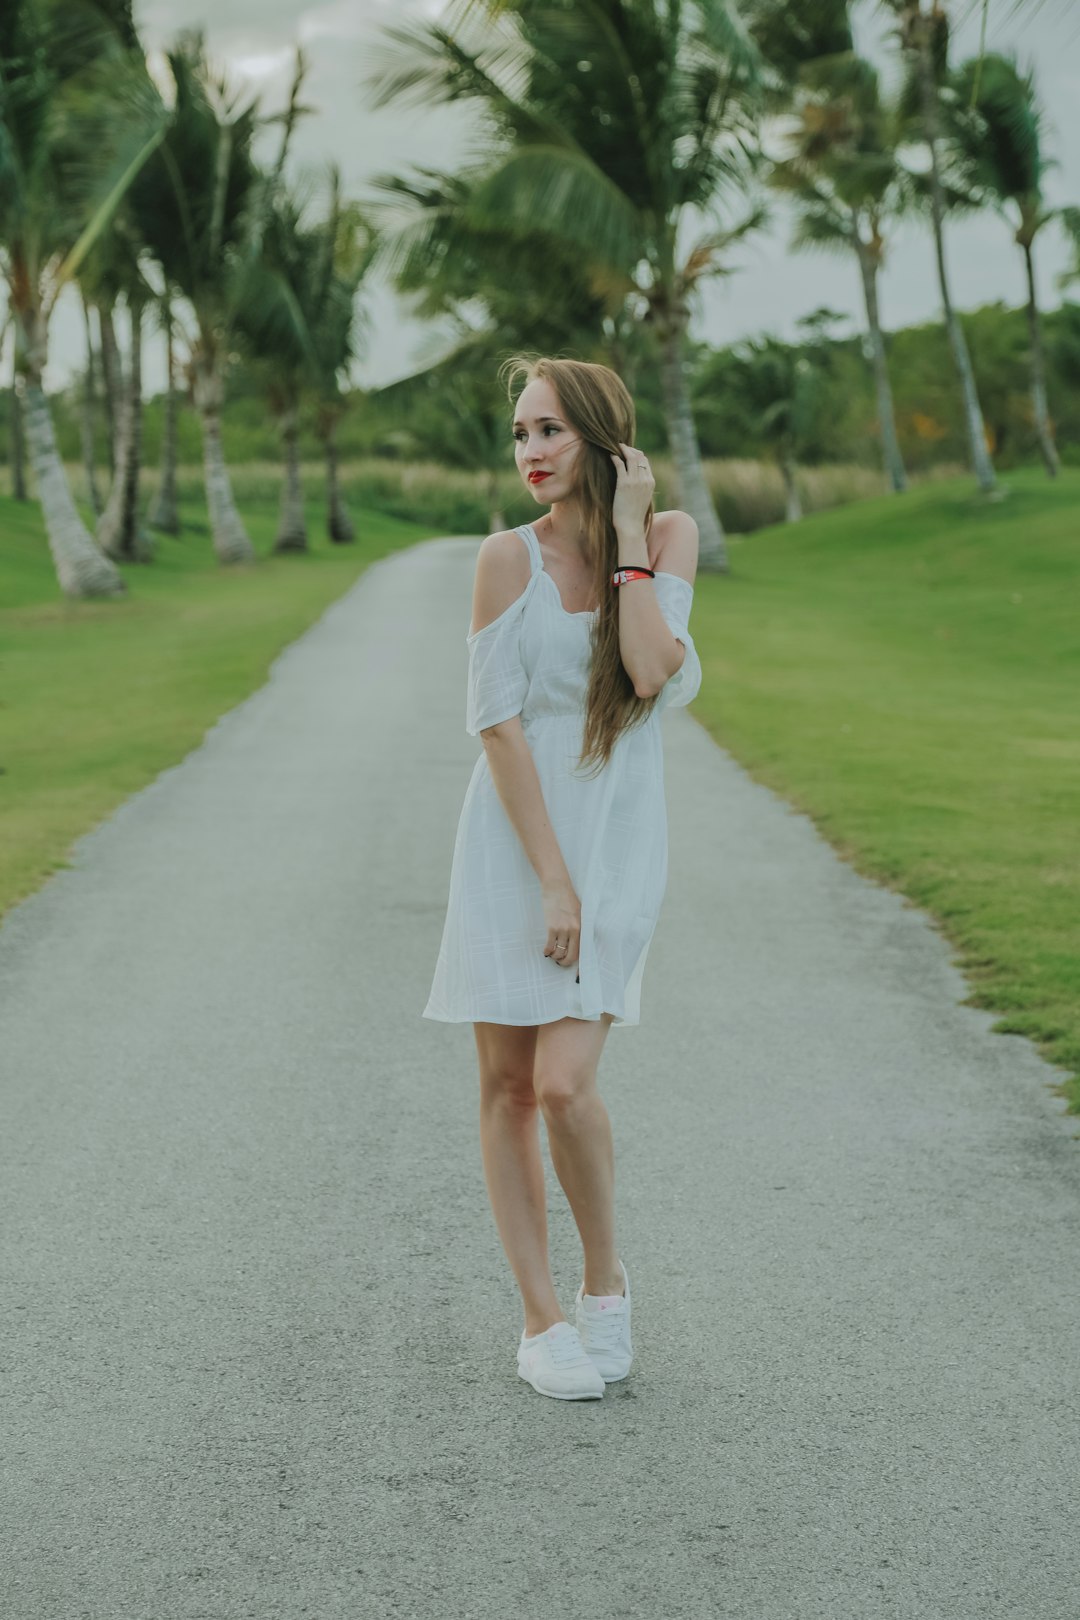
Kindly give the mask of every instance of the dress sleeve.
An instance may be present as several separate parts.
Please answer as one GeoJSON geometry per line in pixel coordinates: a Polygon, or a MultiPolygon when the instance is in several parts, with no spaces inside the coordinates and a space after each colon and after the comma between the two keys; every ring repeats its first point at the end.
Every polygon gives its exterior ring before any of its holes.
{"type": "Polygon", "coordinates": [[[529,678],[521,660],[520,643],[527,591],[491,623],[466,637],[468,652],[468,671],[466,713],[466,731],[475,737],[484,728],[495,725],[520,713],[528,690],[529,678]]]}
{"type": "Polygon", "coordinates": [[[656,707],[662,709],[688,705],[700,690],[702,675],[700,661],[688,625],[693,597],[693,586],[680,576],[658,571],[655,576],[654,583],[659,604],[665,621],[675,637],[684,643],[686,651],[681,668],[670,677],[661,690],[656,707]]]}

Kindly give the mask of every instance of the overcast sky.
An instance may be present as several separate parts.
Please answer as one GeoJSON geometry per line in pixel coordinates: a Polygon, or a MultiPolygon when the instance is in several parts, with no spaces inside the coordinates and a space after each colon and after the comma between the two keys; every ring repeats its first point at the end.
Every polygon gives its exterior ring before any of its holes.
{"type": "MultiPolygon", "coordinates": [[[[294,145],[296,164],[315,169],[332,158],[341,166],[346,189],[362,200],[371,175],[417,163],[450,168],[464,157],[473,131],[462,109],[372,111],[362,84],[372,45],[385,23],[440,14],[443,0],[334,0],[314,5],[278,0],[135,0],[142,37],[151,52],[160,51],[182,27],[203,27],[211,57],[233,80],[259,92],[266,112],[280,108],[287,94],[295,46],[302,43],[311,65],[304,100],[318,110],[299,124],[294,145]]],[[[741,248],[738,273],[708,286],[694,324],[695,334],[717,345],[768,329],[790,337],[799,317],[824,304],[863,323],[857,267],[841,258],[788,252],[789,220],[780,214],[772,228],[741,248]]],[[[1017,11],[1013,0],[991,0],[987,48],[1012,51],[1033,68],[1049,120],[1048,145],[1059,166],[1046,180],[1051,203],[1080,202],[1080,4],[1075,0],[1049,0],[1017,11]]],[[[997,299],[1016,304],[1024,297],[1020,256],[1002,222],[988,216],[949,226],[948,249],[955,301],[962,310],[997,299]]],[[[912,225],[901,229],[892,245],[881,288],[882,316],[887,329],[938,316],[930,235],[912,225]]],[[[356,380],[365,384],[385,382],[416,368],[431,340],[387,288],[375,288],[368,298],[373,318],[370,343],[356,380]]],[[[84,361],[81,322],[73,306],[57,311],[48,380],[54,386],[84,361]]],[[[1065,245],[1052,225],[1038,241],[1040,296],[1046,308],[1061,302],[1054,279],[1067,260],[1065,245]]],[[[856,10],[860,48],[884,65],[891,61],[882,12],[869,0],[856,10]]],[[[954,10],[964,18],[955,36],[953,60],[975,52],[979,23],[972,0],[957,0],[954,10]]],[[[145,372],[148,393],[163,387],[163,364],[152,342],[145,372]]]]}

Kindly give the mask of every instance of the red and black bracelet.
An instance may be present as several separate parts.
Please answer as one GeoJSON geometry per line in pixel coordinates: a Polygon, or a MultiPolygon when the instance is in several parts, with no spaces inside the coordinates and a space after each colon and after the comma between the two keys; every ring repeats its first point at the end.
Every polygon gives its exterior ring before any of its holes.
{"type": "Polygon", "coordinates": [[[630,566],[616,570],[612,577],[612,586],[619,586],[630,581],[641,578],[655,578],[655,573],[651,569],[635,566],[630,566]]]}

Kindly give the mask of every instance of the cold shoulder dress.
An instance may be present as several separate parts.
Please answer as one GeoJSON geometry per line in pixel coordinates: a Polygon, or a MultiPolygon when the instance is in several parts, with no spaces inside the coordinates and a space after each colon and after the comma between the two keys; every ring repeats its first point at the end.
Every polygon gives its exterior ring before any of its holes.
{"type": "Polygon", "coordinates": [[[528,524],[516,530],[529,551],[532,575],[524,592],[494,622],[467,636],[466,730],[471,735],[518,714],[538,772],[548,815],[581,905],[580,953],[576,968],[564,968],[543,954],[547,939],[539,880],[497,793],[485,753],[478,758],[467,788],[455,838],[444,928],[429,998],[421,1016],[445,1022],[483,1021],[518,1026],[540,1025],[569,1016],[594,1021],[609,1012],[618,1026],[639,1024],[642,975],[667,883],[668,843],[660,720],[665,709],[691,702],[701,686],[701,665],[688,627],[694,588],[680,576],[658,571],[651,585],[639,581],[626,589],[655,589],[664,620],[686,649],[683,665],[667,682],[646,722],[620,735],[608,764],[593,778],[578,768],[595,612],[567,613],[553,576],[545,570],[536,533],[528,524]]]}

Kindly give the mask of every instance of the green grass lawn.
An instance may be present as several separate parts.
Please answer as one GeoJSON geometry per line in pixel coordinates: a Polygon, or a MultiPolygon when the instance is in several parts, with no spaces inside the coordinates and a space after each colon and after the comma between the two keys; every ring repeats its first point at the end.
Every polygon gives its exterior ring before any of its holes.
{"type": "Polygon", "coordinates": [[[269,557],[277,519],[273,504],[245,507],[245,519],[261,560],[254,566],[224,569],[213,558],[204,507],[184,506],[185,533],[178,539],[161,538],[154,563],[123,567],[129,594],[120,600],[78,603],[60,596],[37,507],[0,497],[0,913],[36,889],[50,872],[66,864],[71,843],[129,796],[196,747],[211,724],[263,683],[272,660],[346,590],[371,561],[432,531],[379,514],[356,513],[357,542],[337,548],[323,538],[323,512],[313,504],[308,514],[314,550],[310,556],[269,557]]]}
{"type": "MultiPolygon", "coordinates": [[[[1080,474],[1071,470],[1052,484],[1037,471],[1007,475],[1008,497],[999,504],[980,505],[968,480],[844,508],[733,542],[731,578],[699,577],[693,627],[704,670],[703,689],[693,708],[704,724],[755,776],[809,814],[828,839],[860,869],[899,889],[939,919],[974,990],[974,1003],[1002,1014],[998,1029],[1033,1037],[1048,1058],[1075,1074],[1080,1066],[1080,474]]],[[[1080,1079],[1063,1087],[1071,1112],[1080,1112],[1080,1079]]]]}

